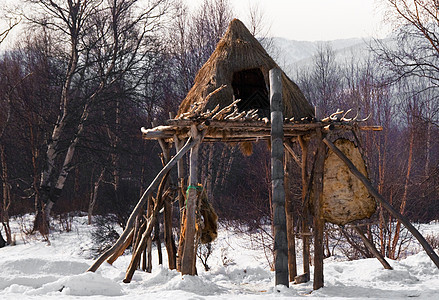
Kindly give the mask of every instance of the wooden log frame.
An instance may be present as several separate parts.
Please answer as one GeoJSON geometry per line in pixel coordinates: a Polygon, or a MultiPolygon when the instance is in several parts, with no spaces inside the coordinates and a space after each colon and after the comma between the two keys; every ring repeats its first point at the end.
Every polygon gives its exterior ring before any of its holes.
{"type": "MultiPolygon", "coordinates": [[[[123,281],[125,283],[129,283],[131,280],[133,275],[139,264],[141,256],[144,252],[147,247],[151,247],[151,234],[153,229],[157,223],[157,219],[159,211],[163,206],[163,191],[170,169],[163,178],[157,193],[157,199],[155,200],[153,209],[149,212],[147,221],[145,222],[146,226],[141,236],[140,241],[137,246],[133,251],[132,258],[123,281]]],[[[147,272],[151,272],[152,266],[151,259],[152,258],[148,257],[148,261],[147,272]]],[[[150,255],[151,251],[148,251],[148,256],[150,255]]]]}
{"type": "Polygon", "coordinates": [[[272,192],[273,214],[274,240],[275,270],[275,285],[280,285],[289,286],[288,259],[288,247],[286,221],[285,202],[284,175],[283,162],[284,150],[283,139],[284,141],[283,126],[282,85],[280,69],[276,68],[269,71],[270,85],[270,98],[271,120],[271,172],[272,192]]]}
{"type": "Polygon", "coordinates": [[[101,264],[114,253],[118,251],[122,247],[124,242],[133,228],[135,220],[137,216],[142,210],[148,198],[164,176],[183,156],[185,154],[196,145],[199,144],[202,137],[200,136],[194,138],[189,138],[185,145],[178,152],[166,165],[157,175],[145,191],[135,207],[132,212],[128,220],[124,230],[116,242],[95,261],[90,267],[87,271],[94,272],[98,269],[101,264]]]}
{"type": "Polygon", "coordinates": [[[339,149],[330,141],[325,138],[324,137],[323,141],[348,167],[351,173],[359,179],[364,185],[373,197],[381,203],[383,207],[387,209],[392,216],[401,221],[401,222],[419,242],[427,254],[436,266],[439,268],[439,256],[435,252],[431,246],[414,226],[410,222],[409,220],[394,208],[392,207],[390,203],[385,200],[372,185],[369,181],[355,166],[346,156],[343,152],[339,149]]]}
{"type": "Polygon", "coordinates": [[[287,139],[284,142],[284,144],[285,148],[290,155],[298,165],[300,168],[302,165],[301,160],[300,160],[298,155],[294,152],[293,147],[293,145],[291,141],[287,139]]]}
{"type": "MultiPolygon", "coordinates": [[[[195,123],[198,127],[199,131],[206,130],[204,142],[214,142],[218,141],[227,142],[232,142],[246,140],[264,139],[269,140],[271,127],[269,120],[262,121],[260,120],[242,121],[220,120],[204,120],[206,119],[190,120],[172,119],[167,121],[168,125],[158,126],[151,129],[141,128],[144,139],[175,139],[175,135],[180,139],[187,138],[190,134],[190,127],[195,123]]],[[[338,122],[314,122],[310,123],[306,121],[292,122],[288,120],[283,120],[284,135],[287,139],[301,135],[314,135],[316,128],[321,128],[323,133],[336,130],[353,130],[357,128],[360,130],[382,130],[382,126],[362,126],[356,123],[338,122]]]]}

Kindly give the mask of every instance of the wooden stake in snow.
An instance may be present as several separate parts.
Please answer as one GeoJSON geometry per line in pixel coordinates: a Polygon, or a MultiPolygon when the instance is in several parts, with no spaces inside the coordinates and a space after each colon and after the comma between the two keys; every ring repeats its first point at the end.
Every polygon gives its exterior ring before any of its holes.
{"type": "Polygon", "coordinates": [[[439,258],[432,248],[425,239],[413,225],[409,221],[409,220],[400,213],[387,202],[378,192],[371,184],[368,180],[355,166],[344,154],[341,150],[337,148],[334,144],[325,138],[323,140],[326,145],[347,165],[352,174],[356,176],[364,185],[368,190],[373,197],[377,200],[389,211],[392,216],[401,221],[401,222],[413,235],[419,242],[436,266],[439,268],[439,258]]]}
{"type": "Polygon", "coordinates": [[[362,230],[358,226],[354,225],[353,228],[355,232],[359,235],[365,245],[374,256],[378,259],[385,269],[392,270],[394,270],[393,269],[380,252],[376,249],[374,245],[365,235],[362,230]]]}
{"type": "Polygon", "coordinates": [[[281,71],[277,68],[270,70],[269,74],[270,82],[270,98],[271,120],[271,166],[272,188],[273,215],[274,235],[275,271],[275,284],[289,286],[288,259],[288,246],[286,228],[285,198],[283,161],[284,151],[283,140],[284,136],[283,131],[283,115],[281,71]]]}

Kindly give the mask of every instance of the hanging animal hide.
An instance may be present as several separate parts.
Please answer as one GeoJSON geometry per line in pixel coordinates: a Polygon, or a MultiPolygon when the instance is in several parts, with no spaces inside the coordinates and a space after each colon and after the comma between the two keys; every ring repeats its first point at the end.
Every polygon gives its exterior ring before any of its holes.
{"type": "Polygon", "coordinates": [[[199,195],[198,195],[200,203],[199,204],[199,208],[198,212],[201,217],[200,223],[201,227],[201,236],[200,240],[202,244],[212,243],[217,237],[217,233],[218,225],[217,223],[218,217],[214,210],[212,206],[208,201],[206,191],[203,189],[199,195]]]}
{"type": "MultiPolygon", "coordinates": [[[[323,217],[328,222],[340,225],[344,225],[355,220],[359,220],[370,217],[376,211],[376,203],[362,183],[351,173],[346,165],[339,159],[335,153],[329,150],[324,165],[323,192],[323,217]]],[[[367,173],[364,161],[358,148],[350,141],[346,139],[337,139],[334,143],[353,163],[361,173],[367,177],[367,173]]]]}
{"type": "MultiPolygon", "coordinates": [[[[197,198],[196,221],[196,231],[198,232],[201,244],[205,244],[213,242],[217,238],[218,222],[218,217],[213,207],[208,201],[206,192],[202,185],[198,184],[197,187],[197,198]]],[[[184,240],[186,229],[186,223],[187,222],[183,221],[181,225],[181,236],[184,240]]],[[[182,217],[185,221],[186,218],[186,213],[184,209],[182,217]]]]}

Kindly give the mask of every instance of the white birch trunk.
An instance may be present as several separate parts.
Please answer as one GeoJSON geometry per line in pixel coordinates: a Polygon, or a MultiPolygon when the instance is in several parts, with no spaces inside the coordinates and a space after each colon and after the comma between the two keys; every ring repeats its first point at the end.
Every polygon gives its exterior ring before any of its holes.
{"type": "Polygon", "coordinates": [[[88,224],[91,225],[92,221],[92,216],[94,208],[97,202],[97,198],[100,185],[103,180],[106,169],[105,166],[101,171],[99,176],[95,182],[94,185],[93,191],[91,195],[88,210],[88,224]]]}

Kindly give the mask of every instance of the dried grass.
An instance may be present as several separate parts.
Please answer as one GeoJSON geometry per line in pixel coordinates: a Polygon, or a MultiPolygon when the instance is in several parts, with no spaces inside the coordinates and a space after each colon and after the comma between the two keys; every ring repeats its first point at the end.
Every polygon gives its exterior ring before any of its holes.
{"type": "MultiPolygon", "coordinates": [[[[233,74],[240,71],[258,68],[262,71],[266,85],[269,86],[269,70],[278,66],[268,54],[257,40],[248,30],[240,20],[234,19],[230,24],[228,30],[218,44],[212,55],[199,71],[195,79],[195,83],[179,107],[177,118],[187,111],[196,103],[201,103],[203,106],[203,111],[214,109],[218,104],[222,108],[233,102],[234,95],[232,86],[233,74]],[[224,84],[226,87],[213,95],[205,102],[206,97],[224,84]]],[[[288,78],[284,72],[282,72],[283,97],[284,101],[284,116],[287,118],[294,118],[299,119],[303,117],[309,117],[314,115],[313,109],[304,96],[296,84],[288,78]]]]}

